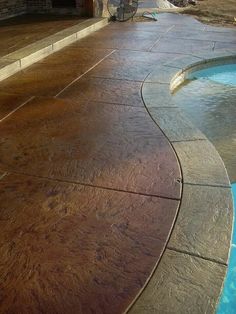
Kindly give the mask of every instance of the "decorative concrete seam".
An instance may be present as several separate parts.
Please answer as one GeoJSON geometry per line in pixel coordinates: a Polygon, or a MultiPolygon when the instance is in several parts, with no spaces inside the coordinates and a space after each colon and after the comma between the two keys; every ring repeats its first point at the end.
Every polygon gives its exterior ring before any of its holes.
{"type": "Polygon", "coordinates": [[[210,141],[192,123],[179,108],[172,103],[171,96],[171,91],[175,90],[186,78],[189,73],[203,68],[236,60],[236,56],[224,51],[217,53],[217,58],[212,54],[199,54],[199,60],[189,57],[187,61],[182,57],[156,69],[148,77],[143,86],[142,91],[143,100],[147,110],[154,121],[162,130],[169,140],[178,157],[183,173],[183,193],[178,216],[166,249],[158,266],[141,294],[127,310],[130,314],[173,313],[197,313],[215,313],[227,269],[229,252],[232,233],[233,211],[233,205],[229,179],[223,161],[210,141]],[[188,63],[191,58],[195,63],[188,63]]]}
{"type": "Polygon", "coordinates": [[[36,62],[65,47],[81,39],[95,31],[100,29],[108,24],[108,18],[93,18],[85,21],[69,28],[63,30],[36,42],[0,58],[0,81],[1,81],[22,70],[36,62]]]}

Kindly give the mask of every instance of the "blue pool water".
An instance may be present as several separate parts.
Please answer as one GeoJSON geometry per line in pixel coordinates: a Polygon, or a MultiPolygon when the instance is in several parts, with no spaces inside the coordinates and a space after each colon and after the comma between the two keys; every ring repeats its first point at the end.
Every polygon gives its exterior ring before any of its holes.
{"type": "Polygon", "coordinates": [[[221,65],[204,69],[202,70],[196,71],[190,75],[189,79],[198,78],[202,79],[206,78],[208,80],[212,80],[212,81],[226,85],[236,86],[236,64],[224,64],[226,65],[221,65]]]}
{"type": "MultiPolygon", "coordinates": [[[[220,301],[217,312],[217,314],[235,314],[236,312],[236,227],[234,227],[233,237],[232,240],[228,271],[225,282],[224,287],[220,301]]],[[[232,184],[232,189],[234,200],[234,215],[236,211],[235,207],[236,203],[236,183],[232,184]]]]}
{"type": "MultiPolygon", "coordinates": [[[[215,146],[220,154],[225,164],[231,181],[234,200],[234,218],[236,215],[236,63],[231,63],[212,67],[193,72],[189,75],[187,83],[173,95],[175,104],[183,109],[196,126],[204,133],[215,146]]],[[[236,314],[236,217],[234,220],[234,229],[230,254],[229,265],[223,289],[217,311],[217,314],[236,314]]]]}

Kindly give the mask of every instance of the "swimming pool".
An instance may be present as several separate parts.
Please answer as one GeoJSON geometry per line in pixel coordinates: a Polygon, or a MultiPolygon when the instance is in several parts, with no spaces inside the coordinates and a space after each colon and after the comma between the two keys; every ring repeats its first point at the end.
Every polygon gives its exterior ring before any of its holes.
{"type": "MultiPolygon", "coordinates": [[[[230,179],[234,196],[234,212],[236,212],[235,206],[236,202],[236,110],[236,62],[234,62],[198,70],[189,74],[185,82],[173,95],[173,101],[178,107],[182,108],[192,121],[208,138],[215,146],[225,163],[230,179]]],[[[231,247],[229,265],[224,287],[218,307],[217,314],[236,314],[236,221],[234,221],[234,232],[231,247]]]]}

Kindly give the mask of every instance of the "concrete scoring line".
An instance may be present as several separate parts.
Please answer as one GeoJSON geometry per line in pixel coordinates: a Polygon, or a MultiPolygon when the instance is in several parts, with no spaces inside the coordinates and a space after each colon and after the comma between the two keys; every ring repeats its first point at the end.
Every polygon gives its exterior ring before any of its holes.
{"type": "Polygon", "coordinates": [[[34,96],[32,96],[20,105],[5,116],[1,119],[0,118],[0,123],[2,122],[14,113],[24,106],[36,97],[34,96]]]}
{"type": "Polygon", "coordinates": [[[25,176],[34,178],[43,179],[49,181],[60,182],[62,183],[73,184],[88,187],[106,190],[118,192],[125,193],[133,194],[148,197],[152,197],[164,199],[171,200],[175,201],[180,202],[181,198],[174,198],[160,195],[143,193],[139,192],[132,191],[106,187],[87,183],[83,183],[76,181],[65,179],[51,178],[37,175],[24,173],[19,171],[12,170],[5,173],[10,174],[8,175],[13,174],[25,176]]]}
{"type": "Polygon", "coordinates": [[[117,50],[114,50],[112,51],[100,60],[86,71],[78,77],[71,82],[65,87],[57,94],[54,96],[57,97],[62,93],[68,88],[81,78],[84,76],[98,65],[106,59],[116,51],[117,50]]]}
{"type": "Polygon", "coordinates": [[[167,249],[171,251],[177,252],[178,253],[187,255],[204,260],[212,262],[216,264],[222,265],[226,267],[228,266],[228,263],[225,263],[220,261],[216,259],[206,257],[202,255],[199,255],[195,253],[189,251],[178,249],[175,248],[167,245],[167,249]]]}

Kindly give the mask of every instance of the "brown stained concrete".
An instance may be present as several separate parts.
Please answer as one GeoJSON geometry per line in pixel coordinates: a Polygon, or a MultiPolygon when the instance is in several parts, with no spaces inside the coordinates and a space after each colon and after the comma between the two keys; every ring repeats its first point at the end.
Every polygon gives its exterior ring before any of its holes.
{"type": "MultiPolygon", "coordinates": [[[[161,131],[150,118],[142,103],[141,92],[142,82],[156,62],[167,62],[166,54],[134,51],[130,53],[120,50],[114,51],[108,47],[99,48],[93,39],[93,48],[75,44],[43,60],[0,83],[1,106],[0,112],[3,119],[0,125],[1,138],[0,159],[1,178],[0,250],[3,261],[0,268],[0,276],[4,279],[0,286],[3,298],[0,302],[0,313],[10,312],[33,313],[112,313],[123,313],[146,283],[164,251],[177,214],[181,192],[181,173],[174,151],[161,131]],[[100,72],[106,65],[112,69],[110,73],[100,72]],[[131,63],[135,64],[124,76],[121,72],[130,68],[131,63]],[[118,66],[122,59],[124,68],[118,66]]],[[[149,44],[160,35],[153,33],[148,40],[149,44]]],[[[121,28],[118,33],[122,45],[123,32],[121,28]]],[[[100,36],[103,31],[95,33],[100,36]]]]}
{"type": "Polygon", "coordinates": [[[29,96],[13,94],[9,94],[2,92],[0,92],[0,121],[12,113],[25,103],[27,101],[31,98],[27,97],[29,96]]]}
{"type": "Polygon", "coordinates": [[[82,48],[70,45],[68,48],[64,49],[53,54],[44,59],[40,60],[39,63],[50,65],[53,65],[57,67],[61,64],[70,66],[74,66],[79,67],[84,64],[88,65],[88,67],[91,67],[98,62],[105,56],[113,51],[113,49],[93,49],[81,47],[82,48]]]}
{"type": "Polygon", "coordinates": [[[159,258],[164,247],[176,213],[177,201],[89,187],[18,175],[10,175],[3,178],[0,182],[1,187],[0,192],[1,213],[0,226],[0,245],[1,263],[0,268],[1,284],[1,313],[112,313],[122,313],[139,291],[146,281],[159,258]]]}
{"type": "Polygon", "coordinates": [[[38,98],[25,105],[6,120],[1,123],[0,131],[4,138],[1,148],[0,166],[7,170],[57,179],[64,180],[144,194],[168,197],[176,199],[180,198],[180,185],[179,181],[181,176],[177,160],[170,145],[161,132],[152,121],[144,108],[89,102],[74,102],[55,99],[38,98]],[[32,143],[32,134],[35,135],[32,143]]]}
{"type": "Polygon", "coordinates": [[[18,73],[11,77],[3,81],[0,85],[0,91],[11,93],[13,92],[21,95],[34,96],[53,96],[57,94],[61,89],[86,71],[89,67],[85,65],[78,67],[80,68],[69,67],[63,64],[59,65],[56,67],[53,65],[43,65],[37,63],[23,71],[18,73]]]}
{"type": "Polygon", "coordinates": [[[82,78],[76,82],[71,86],[65,90],[61,95],[60,93],[60,98],[64,98],[76,102],[81,101],[81,99],[86,100],[104,102],[108,102],[114,104],[122,105],[139,106],[143,107],[140,90],[141,90],[141,82],[137,82],[125,80],[116,80],[104,78],[105,79],[93,77],[85,77],[87,78],[82,78]]]}
{"type": "Polygon", "coordinates": [[[62,16],[44,15],[40,14],[38,15],[24,15],[6,20],[0,22],[0,36],[1,40],[0,53],[0,57],[2,57],[17,50],[35,42],[46,37],[58,32],[64,29],[72,26],[84,21],[75,16],[62,16]]]}
{"type": "Polygon", "coordinates": [[[140,32],[129,30],[124,31],[126,32],[121,32],[121,27],[117,30],[113,28],[112,33],[108,28],[103,30],[103,32],[93,33],[92,35],[81,40],[74,45],[81,47],[94,47],[94,41],[96,41],[96,48],[104,48],[121,49],[138,50],[142,50],[146,51],[153,46],[153,44],[160,38],[161,34],[157,32],[139,31],[140,32]],[[137,48],[137,40],[139,44],[137,48]]]}
{"type": "MultiPolygon", "coordinates": [[[[166,246],[175,221],[181,196],[182,182],[180,167],[174,151],[167,139],[149,115],[142,102],[140,88],[144,81],[157,65],[162,70],[162,65],[179,56],[177,40],[169,51],[158,52],[158,46],[172,28],[186,26],[205,30],[200,23],[188,17],[167,14],[159,16],[158,23],[116,23],[89,36],[0,83],[0,94],[19,95],[12,103],[10,99],[0,105],[1,116],[6,117],[0,124],[1,139],[0,154],[0,175],[2,174],[0,194],[0,250],[2,258],[0,269],[1,283],[0,313],[109,313],[119,314],[125,312],[145,287],[166,246]],[[19,108],[7,116],[11,108],[19,108]],[[29,102],[22,102],[33,96],[29,102]]],[[[225,271],[224,266],[182,253],[172,253],[168,250],[162,261],[160,272],[158,266],[153,277],[155,287],[167,287],[170,276],[162,276],[169,273],[168,264],[173,270],[173,289],[160,290],[153,298],[146,298],[153,304],[142,303],[142,309],[159,308],[168,314],[169,290],[176,296],[176,301],[184,300],[186,295],[198,296],[197,300],[204,310],[208,299],[213,308],[225,271]],[[198,282],[199,268],[202,280],[199,284],[205,286],[209,281],[217,285],[210,295],[206,294],[202,305],[198,282]],[[175,293],[181,278],[187,283],[190,277],[192,290],[184,287],[182,300],[175,293]],[[186,263],[187,277],[182,267],[186,263]],[[215,270],[219,275],[216,279],[215,270]]],[[[202,48],[212,49],[211,41],[202,41],[202,48]]],[[[161,107],[166,101],[162,95],[161,107]]],[[[192,49],[187,49],[186,54],[192,53],[192,49]]],[[[179,301],[178,310],[183,305],[179,301]]]]}

